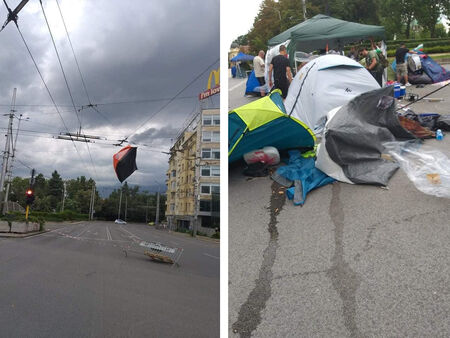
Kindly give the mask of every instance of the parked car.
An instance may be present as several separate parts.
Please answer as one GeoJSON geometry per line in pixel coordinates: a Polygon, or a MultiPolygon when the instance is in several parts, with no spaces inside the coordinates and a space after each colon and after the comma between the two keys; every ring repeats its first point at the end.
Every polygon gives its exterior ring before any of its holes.
{"type": "Polygon", "coordinates": [[[117,224],[126,224],[128,223],[120,219],[116,219],[115,222],[117,224]]]}

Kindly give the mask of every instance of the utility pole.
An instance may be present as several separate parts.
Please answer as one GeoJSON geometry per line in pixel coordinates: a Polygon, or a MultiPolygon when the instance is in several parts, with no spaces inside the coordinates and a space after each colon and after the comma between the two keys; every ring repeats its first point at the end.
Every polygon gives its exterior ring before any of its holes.
{"type": "Polygon", "coordinates": [[[89,213],[89,220],[91,221],[93,220],[94,206],[94,201],[95,189],[95,185],[93,184],[92,186],[90,202],[89,213]]]}
{"type": "Polygon", "coordinates": [[[148,197],[146,203],[145,220],[146,225],[148,222],[148,197]]]}
{"type": "Polygon", "coordinates": [[[95,193],[96,189],[95,188],[95,184],[93,185],[92,200],[92,205],[91,216],[91,220],[93,220],[94,213],[95,211],[94,206],[95,208],[95,193]]]}
{"type": "Polygon", "coordinates": [[[65,211],[64,210],[65,203],[66,191],[66,183],[67,182],[63,181],[63,189],[62,204],[61,212],[65,211]]]}
{"type": "Polygon", "coordinates": [[[9,206],[8,204],[10,187],[12,182],[12,172],[14,161],[17,142],[20,125],[22,118],[22,114],[20,114],[19,119],[18,126],[16,131],[15,140],[12,139],[12,129],[11,132],[11,144],[12,150],[11,159],[12,160],[8,161],[7,174],[6,187],[4,203],[3,212],[5,215],[9,210],[9,206]]]}
{"type": "Polygon", "coordinates": [[[17,89],[14,87],[12,100],[10,113],[4,115],[9,115],[9,120],[8,129],[6,137],[5,148],[3,155],[2,170],[0,180],[0,193],[2,198],[0,200],[3,200],[5,196],[4,193],[4,187],[7,170],[9,161],[10,151],[11,148],[10,145],[12,141],[12,128],[15,109],[15,105],[16,93],[17,89]]]}
{"type": "Polygon", "coordinates": [[[126,223],[127,219],[127,201],[128,193],[125,197],[125,211],[124,218],[125,218],[124,220],[126,223]]]}
{"type": "Polygon", "coordinates": [[[122,195],[123,187],[121,187],[120,192],[119,204],[118,213],[118,219],[120,219],[121,207],[122,195]]]}
{"type": "MultiPolygon", "coordinates": [[[[302,4],[303,10],[304,20],[308,19],[306,17],[306,0],[302,0],[302,4]]],[[[327,8],[328,6],[328,1],[327,3],[327,8]]],[[[329,13],[326,14],[329,15],[329,13]]],[[[328,12],[328,7],[327,10],[328,12]]]]}
{"type": "Polygon", "coordinates": [[[160,200],[160,195],[158,190],[157,194],[156,211],[155,222],[155,226],[159,225],[159,216],[160,200]]]}

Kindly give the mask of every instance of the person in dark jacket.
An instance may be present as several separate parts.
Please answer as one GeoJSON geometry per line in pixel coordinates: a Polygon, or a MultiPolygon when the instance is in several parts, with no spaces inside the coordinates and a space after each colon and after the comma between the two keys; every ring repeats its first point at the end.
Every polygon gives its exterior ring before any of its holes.
{"type": "Polygon", "coordinates": [[[269,69],[269,88],[274,84],[273,89],[280,89],[282,92],[282,96],[284,100],[287,95],[289,86],[292,80],[292,73],[290,67],[289,61],[287,57],[287,53],[285,45],[281,45],[279,49],[280,54],[274,57],[271,62],[269,69]],[[272,83],[272,71],[273,73],[274,83],[272,83]]]}

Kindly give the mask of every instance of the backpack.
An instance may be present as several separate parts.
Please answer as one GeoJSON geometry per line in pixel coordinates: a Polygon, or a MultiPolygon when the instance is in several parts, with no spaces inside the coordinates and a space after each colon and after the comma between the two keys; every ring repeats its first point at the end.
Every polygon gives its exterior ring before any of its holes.
{"type": "Polygon", "coordinates": [[[382,52],[376,54],[378,54],[378,56],[380,63],[381,64],[383,68],[387,68],[389,66],[389,62],[386,57],[382,52]]]}

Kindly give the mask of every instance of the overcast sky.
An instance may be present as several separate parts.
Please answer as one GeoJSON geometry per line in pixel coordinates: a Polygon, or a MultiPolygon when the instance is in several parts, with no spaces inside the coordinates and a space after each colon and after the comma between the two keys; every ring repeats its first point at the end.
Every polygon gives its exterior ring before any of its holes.
{"type": "MultiPolygon", "coordinates": [[[[14,23],[10,23],[0,34],[0,127],[2,131],[0,146],[3,151],[8,117],[13,89],[17,88],[16,113],[28,117],[30,121],[22,121],[18,140],[14,176],[28,177],[31,166],[48,177],[55,168],[65,180],[82,175],[95,178],[99,186],[121,186],[113,171],[112,157],[120,148],[105,144],[131,135],[130,140],[153,147],[137,147],[137,170],[128,180],[129,184],[151,185],[164,182],[168,156],[157,151],[169,151],[172,139],[188,117],[199,109],[198,94],[206,89],[209,70],[139,130],[135,130],[154,114],[191,81],[219,58],[219,0],[168,0],[164,1],[148,0],[121,1],[115,0],[58,0],[85,82],[91,102],[97,105],[98,113],[91,108],[81,110],[78,114],[83,133],[105,137],[109,140],[89,144],[90,157],[86,143],[75,142],[80,158],[72,142],[53,139],[52,135],[67,132],[37,72],[14,23]],[[112,104],[122,101],[146,101],[148,102],[112,104]]],[[[31,0],[20,13],[18,23],[26,41],[61,112],[68,130],[75,133],[79,127],[79,122],[68,93],[45,20],[38,0],[31,0]]],[[[77,109],[88,102],[55,0],[44,0],[43,3],[77,109]]],[[[7,14],[5,6],[0,4],[0,24],[5,21],[7,14]]],[[[21,0],[8,0],[8,5],[13,10],[21,0]]],[[[219,107],[219,96],[208,102],[215,107],[219,107]]],[[[211,69],[220,67],[218,61],[211,69]]]]}
{"type": "Polygon", "coordinates": [[[227,46],[229,47],[234,40],[239,36],[247,34],[250,29],[253,25],[254,20],[257,15],[259,11],[262,0],[227,0],[225,9],[226,11],[226,17],[230,24],[227,24],[226,27],[225,37],[227,40],[227,46]]]}

